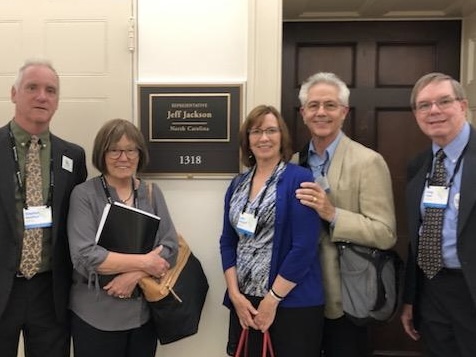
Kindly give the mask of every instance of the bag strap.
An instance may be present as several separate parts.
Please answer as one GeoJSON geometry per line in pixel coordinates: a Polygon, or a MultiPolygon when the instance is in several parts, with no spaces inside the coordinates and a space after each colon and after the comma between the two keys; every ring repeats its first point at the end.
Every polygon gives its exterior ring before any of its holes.
{"type": "Polygon", "coordinates": [[[275,357],[274,352],[272,345],[270,336],[269,331],[266,331],[263,335],[263,340],[262,357],[267,357],[269,351],[269,357],[275,357]]]}
{"type": "MultiPolygon", "coordinates": [[[[183,237],[179,232],[177,238],[179,247],[178,252],[176,264],[172,269],[168,270],[166,274],[163,278],[166,283],[167,289],[171,292],[175,299],[181,303],[183,302],[181,298],[177,295],[173,288],[190,255],[191,255],[191,250],[187,243],[183,237]]],[[[149,203],[150,203],[152,207],[155,214],[157,214],[157,206],[155,201],[152,196],[153,192],[153,183],[146,183],[147,190],[149,203]]]]}
{"type": "Polygon", "coordinates": [[[386,301],[386,290],[382,278],[382,271],[385,264],[388,260],[392,259],[392,251],[388,250],[388,251],[378,249],[354,244],[350,243],[337,243],[337,247],[340,255],[344,254],[345,250],[349,249],[369,262],[374,265],[376,271],[376,275],[377,295],[374,306],[371,310],[374,311],[381,309],[384,305],[386,301]]]}
{"type": "Polygon", "coordinates": [[[248,329],[242,329],[239,341],[234,357],[240,357],[240,356],[243,351],[243,357],[247,357],[248,355],[248,329]]]}
{"type": "Polygon", "coordinates": [[[148,195],[148,199],[149,203],[152,207],[155,215],[156,213],[157,215],[157,209],[155,199],[154,201],[152,196],[153,192],[153,184],[148,182],[147,181],[146,186],[148,195]]]}
{"type": "MultiPolygon", "coordinates": [[[[249,329],[242,329],[239,340],[237,348],[235,352],[234,357],[248,357],[248,341],[249,329]]],[[[275,356],[270,336],[269,331],[263,333],[262,353],[262,357],[268,357],[268,352],[270,357],[275,357],[275,356]]]]}

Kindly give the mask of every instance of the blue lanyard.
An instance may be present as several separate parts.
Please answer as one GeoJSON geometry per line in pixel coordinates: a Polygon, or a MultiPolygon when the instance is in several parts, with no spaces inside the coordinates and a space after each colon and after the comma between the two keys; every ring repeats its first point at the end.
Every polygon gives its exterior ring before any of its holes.
{"type": "MultiPolygon", "coordinates": [[[[455,168],[451,177],[446,186],[446,188],[450,188],[452,185],[454,181],[454,179],[456,175],[459,170],[462,163],[463,157],[468,145],[468,142],[463,149],[457,160],[455,167],[455,168]]],[[[433,161],[435,160],[432,160],[427,171],[426,178],[427,186],[430,186],[430,181],[431,173],[433,169],[433,161]]]]}

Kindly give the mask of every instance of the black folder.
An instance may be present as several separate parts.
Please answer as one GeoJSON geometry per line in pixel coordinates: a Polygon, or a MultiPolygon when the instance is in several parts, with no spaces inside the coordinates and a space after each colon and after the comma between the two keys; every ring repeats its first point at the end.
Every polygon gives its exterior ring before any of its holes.
{"type": "MultiPolygon", "coordinates": [[[[113,204],[107,204],[104,209],[96,236],[96,240],[97,244],[112,252],[132,254],[142,254],[150,252],[153,248],[160,221],[160,217],[139,209],[122,204],[118,202],[113,202],[113,204]]],[[[116,275],[99,275],[99,280],[101,288],[113,279],[116,275]]]]}

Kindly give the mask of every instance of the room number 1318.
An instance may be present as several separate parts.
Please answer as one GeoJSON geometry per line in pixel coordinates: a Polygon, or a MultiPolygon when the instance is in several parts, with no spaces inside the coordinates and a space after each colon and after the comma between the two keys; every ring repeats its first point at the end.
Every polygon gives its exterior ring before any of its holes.
{"type": "Polygon", "coordinates": [[[199,155],[183,155],[179,156],[179,161],[180,165],[200,165],[202,162],[202,157],[199,155]]]}

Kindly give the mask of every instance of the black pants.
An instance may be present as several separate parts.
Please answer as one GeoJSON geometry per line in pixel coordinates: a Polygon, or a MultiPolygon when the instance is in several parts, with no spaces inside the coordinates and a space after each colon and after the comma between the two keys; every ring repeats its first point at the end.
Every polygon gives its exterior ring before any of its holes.
{"type": "Polygon", "coordinates": [[[121,331],[104,331],[97,329],[90,325],[73,313],[72,320],[72,329],[74,353],[74,357],[154,357],[157,345],[157,339],[152,321],[150,321],[138,328],[121,331]]]}
{"type": "MultiPolygon", "coordinates": [[[[314,307],[290,308],[278,307],[275,319],[269,330],[274,352],[276,357],[315,357],[319,356],[321,341],[323,322],[323,306],[318,306],[314,307]]],[[[235,310],[231,308],[230,313],[229,340],[227,346],[227,352],[229,356],[234,356],[242,328],[235,310]]],[[[261,357],[263,335],[261,331],[250,328],[249,332],[248,347],[248,357],[261,357]]],[[[262,298],[246,296],[256,308],[262,298]]]]}
{"type": "Polygon", "coordinates": [[[25,357],[70,357],[70,333],[69,322],[61,323],[57,322],[53,298],[52,279],[51,272],[38,274],[29,280],[22,278],[15,278],[10,296],[5,310],[0,318],[0,356],[5,357],[17,357],[19,336],[21,331],[23,332],[25,357]]]}
{"type": "Polygon", "coordinates": [[[428,357],[476,357],[476,305],[472,299],[462,272],[458,270],[443,269],[431,280],[424,278],[421,296],[421,320],[419,328],[426,352],[428,357]]]}
{"type": "Polygon", "coordinates": [[[364,326],[357,326],[345,316],[337,319],[325,319],[323,337],[323,346],[322,357],[365,357],[369,356],[368,341],[368,329],[364,326]]]}

